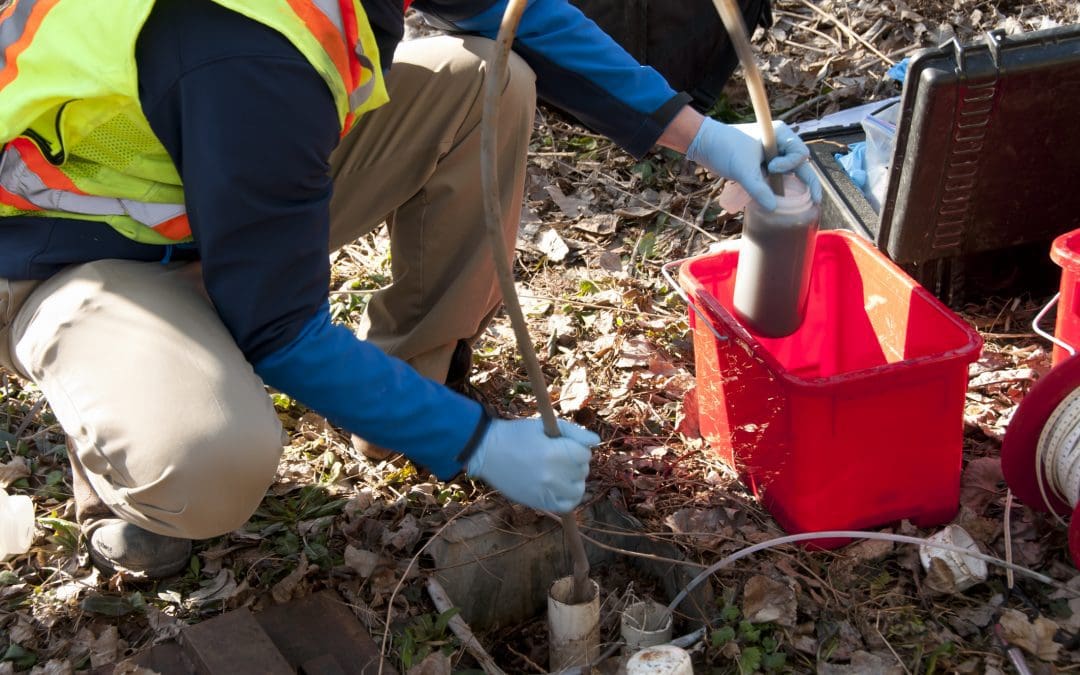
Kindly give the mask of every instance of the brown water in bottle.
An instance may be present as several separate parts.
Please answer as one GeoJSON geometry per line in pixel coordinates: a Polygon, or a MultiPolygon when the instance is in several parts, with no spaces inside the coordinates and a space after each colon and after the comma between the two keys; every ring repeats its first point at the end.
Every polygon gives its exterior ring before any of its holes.
{"type": "Polygon", "coordinates": [[[794,175],[788,174],[784,176],[784,196],[779,196],[777,209],[768,213],[753,200],[745,209],[742,237],[735,280],[733,304],[736,316],[754,333],[767,337],[784,337],[796,331],[804,319],[820,211],[812,201],[808,187],[794,175]]]}

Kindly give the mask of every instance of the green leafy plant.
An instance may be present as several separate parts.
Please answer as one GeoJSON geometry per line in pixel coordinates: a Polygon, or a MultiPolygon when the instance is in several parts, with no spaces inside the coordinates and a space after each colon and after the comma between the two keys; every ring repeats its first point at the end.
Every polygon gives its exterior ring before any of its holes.
{"type": "Polygon", "coordinates": [[[456,641],[453,636],[446,633],[450,621],[460,610],[455,607],[436,615],[432,613],[420,615],[406,628],[402,637],[400,653],[403,669],[407,670],[424,659],[436,649],[442,650],[447,656],[456,649],[456,641]]]}
{"type": "Polygon", "coordinates": [[[0,662],[11,662],[15,669],[24,670],[29,669],[37,663],[37,657],[35,653],[28,650],[17,644],[12,643],[0,657],[0,662]]]}
{"type": "Polygon", "coordinates": [[[76,523],[56,517],[54,512],[54,516],[38,518],[37,522],[51,530],[51,534],[46,538],[55,545],[65,554],[74,556],[78,551],[80,528],[76,523]]]}
{"type": "MultiPolygon", "coordinates": [[[[737,650],[735,661],[736,672],[742,675],[759,672],[770,673],[783,672],[787,663],[787,653],[782,649],[775,625],[770,623],[753,624],[742,618],[740,609],[735,604],[725,604],[720,614],[719,625],[710,634],[710,646],[717,651],[723,650],[733,643],[737,650]]],[[[713,672],[729,672],[722,669],[713,672]]]]}

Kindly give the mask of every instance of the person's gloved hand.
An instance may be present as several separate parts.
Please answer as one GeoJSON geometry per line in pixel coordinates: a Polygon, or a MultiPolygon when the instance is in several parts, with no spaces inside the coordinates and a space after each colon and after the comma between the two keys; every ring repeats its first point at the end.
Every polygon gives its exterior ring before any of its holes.
{"type": "MultiPolygon", "coordinates": [[[[706,117],[686,153],[687,158],[704,166],[718,175],[738,182],[754,200],[767,210],[776,209],[776,198],[760,170],[764,160],[764,151],[760,136],[760,127],[757,123],[732,125],[722,123],[706,117]]],[[[793,171],[810,189],[812,199],[817,203],[821,200],[821,186],[808,161],[809,149],[784,122],[774,122],[778,155],[768,163],[768,172],[780,174],[793,171]]]]}
{"type": "Polygon", "coordinates": [[[563,513],[573,510],[583,497],[591,456],[590,448],[601,440],[596,434],[567,421],[558,420],[561,437],[551,438],[544,434],[542,419],[537,418],[508,420],[494,419],[465,467],[468,474],[482,479],[514,501],[533,508],[563,513]]]}

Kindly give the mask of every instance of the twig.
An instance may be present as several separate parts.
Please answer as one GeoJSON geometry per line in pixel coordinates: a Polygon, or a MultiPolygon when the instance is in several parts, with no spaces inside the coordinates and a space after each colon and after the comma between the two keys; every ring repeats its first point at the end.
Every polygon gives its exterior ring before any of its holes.
{"type": "MultiPolygon", "coordinates": [[[[1006,561],[1012,564],[1013,560],[1013,552],[1011,526],[1011,514],[1013,499],[1013,494],[1010,488],[1006,496],[1005,511],[1003,521],[1005,551],[1006,561]]],[[[1013,570],[1006,568],[1007,588],[1011,590],[1014,586],[1014,575],[1013,570]]]]}
{"type": "Polygon", "coordinates": [[[838,89],[816,96],[793,107],[781,114],[777,116],[778,120],[785,121],[813,106],[823,101],[832,101],[855,92],[857,88],[853,86],[838,89]]]}
{"type": "MultiPolygon", "coordinates": [[[[778,155],[777,142],[763,79],[752,52],[741,12],[733,0],[712,0],[719,14],[740,62],[756,119],[760,130],[766,164],[778,155]]],[[[772,191],[779,195],[783,195],[783,186],[782,177],[776,174],[769,174],[767,180],[772,191]]]]}
{"type": "Polygon", "coordinates": [[[911,671],[906,665],[892,646],[875,624],[874,628],[880,638],[884,643],[888,649],[896,659],[899,664],[907,675],[912,675],[911,671]]]}
{"type": "Polygon", "coordinates": [[[46,402],[45,397],[40,397],[33,405],[24,417],[19,426],[14,433],[15,439],[20,439],[23,433],[30,425],[44,406],[46,402]]]}
{"type": "MultiPolygon", "coordinates": [[[[483,671],[489,675],[505,675],[504,671],[498,667],[493,658],[488,654],[471,629],[460,615],[456,614],[448,622],[449,627],[462,643],[467,651],[476,659],[483,671]]],[[[427,580],[426,589],[438,611],[443,614],[455,607],[445,590],[435,577],[431,576],[427,580]]]]}
{"type": "MultiPolygon", "coordinates": [[[[526,366],[546,435],[553,438],[560,437],[558,424],[541,368],[530,339],[527,325],[515,290],[513,274],[502,232],[497,170],[497,133],[496,126],[502,86],[516,30],[526,6],[525,0],[509,0],[496,38],[494,58],[485,83],[481,127],[481,179],[487,234],[493,253],[497,277],[507,313],[510,317],[520,354],[526,366]]],[[[589,578],[589,564],[579,532],[575,515],[571,512],[562,515],[566,543],[572,558],[573,575],[572,604],[581,604],[589,600],[592,590],[589,578]]]]}
{"type": "Polygon", "coordinates": [[[815,52],[829,56],[832,54],[829,50],[788,39],[784,41],[788,45],[815,52]]]}
{"type": "Polygon", "coordinates": [[[869,42],[855,32],[837,17],[819,8],[808,0],[799,0],[799,2],[809,8],[834,24],[841,31],[864,46],[890,66],[896,63],[869,42]]]}
{"type": "Polygon", "coordinates": [[[524,661],[538,673],[543,674],[547,672],[545,668],[542,667],[526,655],[513,648],[513,646],[509,644],[506,645],[507,650],[524,661]]]}
{"type": "MultiPolygon", "coordinates": [[[[813,34],[822,38],[839,49],[842,49],[842,45],[833,37],[827,34],[807,25],[788,20],[788,22],[794,27],[813,34]]],[[[773,10],[776,15],[784,17],[795,17],[806,20],[810,17],[793,12],[781,10],[773,10]]]]}

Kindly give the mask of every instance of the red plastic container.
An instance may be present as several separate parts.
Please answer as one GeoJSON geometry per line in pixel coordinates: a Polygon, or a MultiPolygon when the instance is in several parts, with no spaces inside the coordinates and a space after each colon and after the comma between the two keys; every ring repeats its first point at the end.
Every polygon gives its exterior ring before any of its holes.
{"type": "MultiPolygon", "coordinates": [[[[709,322],[691,312],[696,362],[697,392],[702,434],[724,462],[733,467],[788,533],[875,527],[906,518],[923,528],[950,520],[958,509],[967,365],[978,357],[983,342],[977,333],[870,244],[848,232],[831,231],[818,234],[805,322],[792,336],[771,339],[753,335],[733,316],[732,296],[738,252],[734,249],[690,259],[680,266],[680,284],[709,322]]],[[[843,543],[834,539],[815,542],[824,546],[843,543]]]]}
{"type": "MultiPolygon", "coordinates": [[[[1050,258],[1062,268],[1062,272],[1055,327],[1055,338],[1075,348],[1080,348],[1080,274],[1080,228],[1058,236],[1052,243],[1050,258]]],[[[1055,344],[1052,353],[1052,366],[1055,366],[1070,356],[1066,350],[1055,344]]]]}

